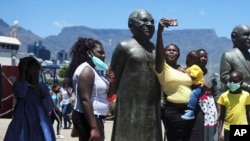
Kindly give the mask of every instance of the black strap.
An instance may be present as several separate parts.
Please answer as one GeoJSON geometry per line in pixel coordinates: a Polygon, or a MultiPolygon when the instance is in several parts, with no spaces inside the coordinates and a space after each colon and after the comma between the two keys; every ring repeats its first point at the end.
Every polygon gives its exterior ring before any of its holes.
{"type": "Polygon", "coordinates": [[[106,117],[107,116],[99,115],[95,115],[96,118],[101,119],[105,119],[106,117]]]}

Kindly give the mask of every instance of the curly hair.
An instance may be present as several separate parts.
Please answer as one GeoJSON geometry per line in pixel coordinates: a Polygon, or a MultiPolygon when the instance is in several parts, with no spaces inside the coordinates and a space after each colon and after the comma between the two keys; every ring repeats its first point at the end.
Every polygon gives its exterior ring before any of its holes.
{"type": "Polygon", "coordinates": [[[70,53],[71,61],[69,65],[68,72],[67,70],[66,76],[69,80],[69,86],[73,87],[72,78],[75,71],[78,66],[84,62],[85,62],[90,59],[90,58],[87,52],[89,51],[93,51],[98,45],[102,45],[103,44],[99,41],[95,39],[91,38],[87,38],[79,37],[77,41],[74,44],[71,49],[70,53]]]}

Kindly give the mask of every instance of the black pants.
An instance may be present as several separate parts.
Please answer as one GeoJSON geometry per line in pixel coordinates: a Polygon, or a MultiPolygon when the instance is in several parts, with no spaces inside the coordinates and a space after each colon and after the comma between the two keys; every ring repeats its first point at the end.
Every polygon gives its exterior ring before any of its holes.
{"type": "MultiPolygon", "coordinates": [[[[72,114],[72,119],[74,127],[75,126],[79,133],[79,141],[88,141],[90,137],[90,130],[91,130],[88,122],[83,113],[78,112],[74,110],[72,114]]],[[[104,126],[103,119],[104,121],[104,116],[100,116],[102,117],[95,117],[96,119],[97,124],[101,137],[100,136],[100,141],[104,141],[105,137],[104,130],[104,126]]]]}
{"type": "Polygon", "coordinates": [[[195,119],[190,120],[186,120],[181,118],[181,115],[185,113],[186,105],[187,104],[177,104],[169,102],[165,102],[167,103],[163,105],[162,110],[162,116],[165,129],[166,127],[166,132],[167,140],[170,141],[203,141],[204,139],[204,135],[203,124],[204,122],[202,116],[203,118],[203,113],[201,112],[199,107],[198,114],[195,119]]]}
{"type": "Polygon", "coordinates": [[[52,124],[54,124],[55,119],[57,122],[57,128],[56,126],[57,130],[57,135],[61,134],[60,133],[60,129],[62,125],[62,121],[61,123],[62,119],[62,115],[60,111],[53,110],[51,113],[50,117],[51,119],[52,124]]]}
{"type": "Polygon", "coordinates": [[[230,141],[230,131],[225,129],[224,130],[224,141],[230,141]]]}

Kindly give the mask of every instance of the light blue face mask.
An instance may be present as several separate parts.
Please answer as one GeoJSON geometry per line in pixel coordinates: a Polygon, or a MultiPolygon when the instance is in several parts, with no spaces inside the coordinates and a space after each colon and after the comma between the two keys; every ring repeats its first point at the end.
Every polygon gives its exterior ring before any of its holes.
{"type": "Polygon", "coordinates": [[[227,86],[230,90],[231,91],[233,92],[239,89],[240,87],[240,81],[239,83],[235,83],[229,82],[228,81],[227,86]]]}
{"type": "Polygon", "coordinates": [[[94,56],[91,57],[91,58],[93,62],[94,63],[97,70],[107,71],[108,67],[106,64],[107,63],[105,63],[100,59],[94,56]]]}

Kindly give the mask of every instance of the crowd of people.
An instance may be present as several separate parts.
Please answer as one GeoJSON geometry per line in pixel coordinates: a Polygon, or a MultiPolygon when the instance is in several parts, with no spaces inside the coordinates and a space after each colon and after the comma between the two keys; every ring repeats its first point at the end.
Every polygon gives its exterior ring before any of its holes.
{"type": "Polygon", "coordinates": [[[109,111],[111,98],[115,103],[113,129],[110,141],[224,141],[230,141],[230,124],[249,124],[250,114],[250,25],[238,25],[232,29],[231,37],[234,47],[222,55],[219,75],[206,67],[208,60],[208,52],[203,48],[190,51],[187,55],[186,66],[179,65],[178,60],[180,56],[180,47],[173,43],[164,46],[162,34],[165,28],[170,28],[175,20],[163,18],[158,23],[156,44],[150,41],[155,31],[154,18],[148,10],[140,9],[132,12],[128,19],[128,26],[132,34],[131,38],[120,41],[113,52],[110,67],[105,62],[105,50],[101,42],[93,38],[79,37],[73,45],[70,52],[71,61],[62,85],[53,85],[50,93],[47,85],[39,82],[40,65],[38,61],[30,56],[21,59],[18,66],[19,72],[19,80],[13,87],[14,96],[17,101],[12,119],[3,141],[54,141],[58,138],[65,138],[60,133],[61,129],[72,129],[72,133],[82,141],[105,141],[104,121],[109,111]],[[56,130],[52,127],[55,119],[57,121],[56,130]],[[76,98],[72,107],[72,94],[76,98]],[[164,131],[162,131],[161,123],[163,123],[164,131]]]}

